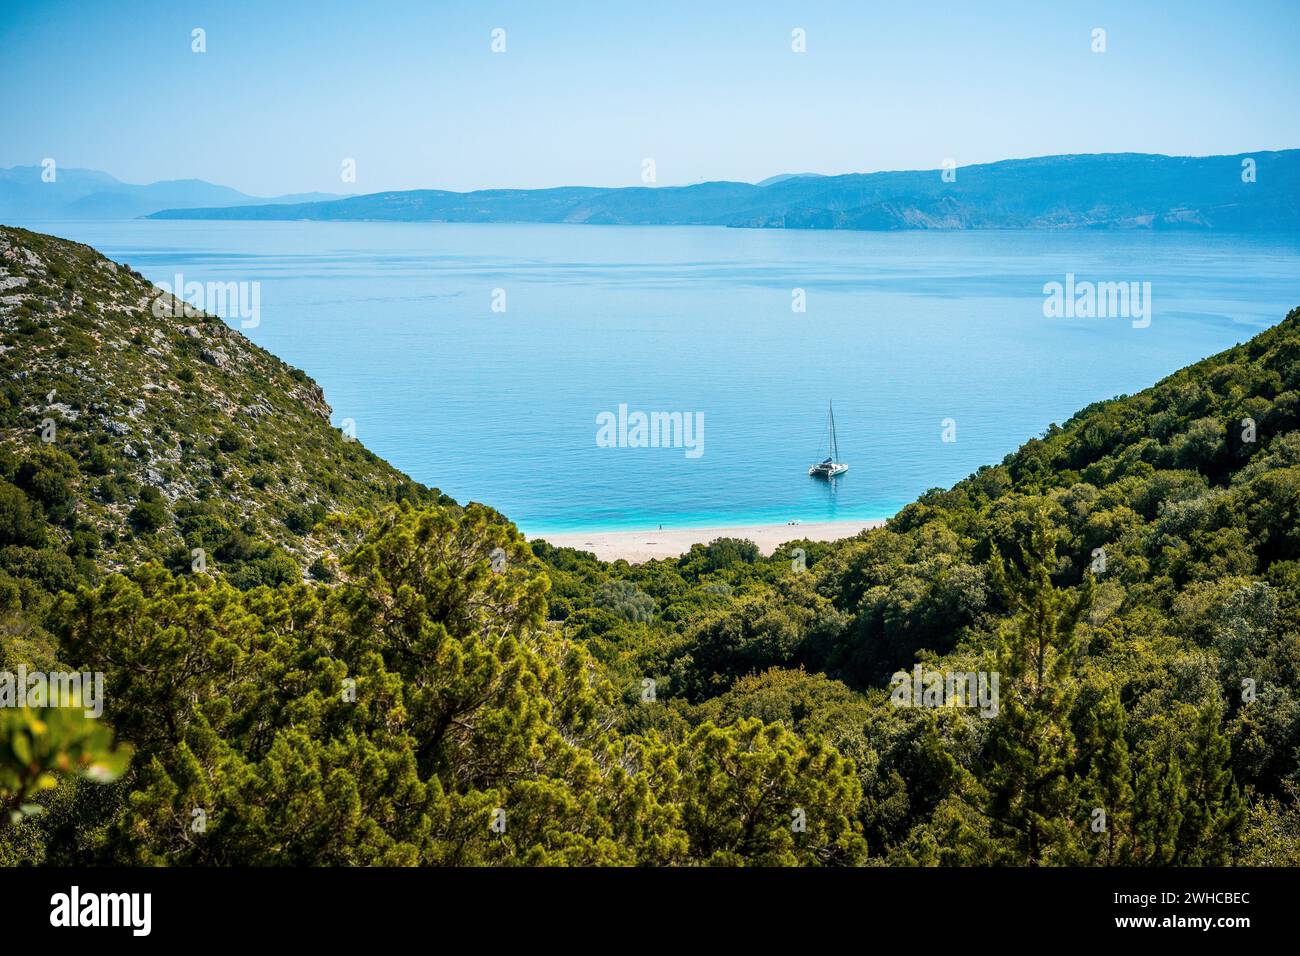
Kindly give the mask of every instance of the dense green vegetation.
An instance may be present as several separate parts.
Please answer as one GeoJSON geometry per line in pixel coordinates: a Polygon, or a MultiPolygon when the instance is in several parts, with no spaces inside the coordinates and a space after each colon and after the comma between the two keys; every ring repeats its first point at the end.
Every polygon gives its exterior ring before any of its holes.
{"type": "Polygon", "coordinates": [[[678,562],[603,565],[587,555],[535,545],[553,582],[552,615],[593,652],[625,692],[624,728],[680,736],[701,720],[775,719],[799,733],[816,733],[854,760],[864,798],[858,814],[873,855],[898,863],[1300,863],[1300,338],[1299,310],[1273,329],[1133,396],[1096,404],[949,490],[932,490],[881,529],[832,545],[800,542],[763,561],[730,540],[697,547],[678,562]],[[890,675],[921,662],[927,671],[998,671],[1002,707],[990,721],[969,710],[895,707],[889,699],[890,675]],[[651,620],[599,602],[612,583],[658,608],[651,620]],[[644,675],[655,681],[658,704],[636,706],[635,688],[644,675]],[[1095,811],[1104,811],[1106,828],[1094,833],[1095,811]]]}
{"type": "Polygon", "coordinates": [[[135,366],[152,381],[173,365],[195,375],[138,416],[158,416],[149,447],[177,449],[168,481],[155,482],[93,413],[112,366],[97,367],[68,316],[85,312],[87,337],[145,317],[125,311],[149,291],[126,270],[112,271],[84,247],[6,229],[2,263],[31,276],[18,303],[0,300],[8,387],[0,491],[0,666],[103,671],[107,694],[101,722],[35,708],[0,714],[0,862],[16,863],[781,864],[1300,864],[1300,310],[1252,340],[1132,396],[1096,404],[949,490],[932,490],[881,528],[835,544],[796,542],[765,559],[750,542],[721,539],[677,559],[634,566],[523,539],[505,518],[479,505],[463,508],[407,481],[301,409],[309,384],[227,331],[224,349],[250,356],[243,371],[184,361],[187,335],[158,323],[169,348],[135,366]],[[894,673],[997,674],[996,712],[961,706],[897,706],[894,673]],[[231,427],[226,412],[185,417],[187,384],[207,388],[218,373],[225,395],[274,380],[275,428],[231,427]],[[57,388],[81,425],[42,439],[48,389],[57,388]],[[182,556],[238,532],[244,545],[199,568],[182,556]]]}

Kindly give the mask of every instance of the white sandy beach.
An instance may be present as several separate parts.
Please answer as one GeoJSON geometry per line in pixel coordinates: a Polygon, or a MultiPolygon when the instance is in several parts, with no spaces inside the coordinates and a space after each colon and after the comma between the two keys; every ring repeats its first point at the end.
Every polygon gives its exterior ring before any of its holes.
{"type": "Polygon", "coordinates": [[[764,555],[769,555],[781,544],[795,540],[830,541],[852,536],[865,529],[884,526],[884,520],[801,523],[797,525],[772,524],[653,530],[596,530],[529,535],[533,539],[542,539],[555,546],[570,547],[594,553],[600,560],[611,561],[622,559],[634,564],[657,558],[674,558],[686,553],[694,543],[707,543],[722,536],[747,539],[756,543],[764,555]]]}

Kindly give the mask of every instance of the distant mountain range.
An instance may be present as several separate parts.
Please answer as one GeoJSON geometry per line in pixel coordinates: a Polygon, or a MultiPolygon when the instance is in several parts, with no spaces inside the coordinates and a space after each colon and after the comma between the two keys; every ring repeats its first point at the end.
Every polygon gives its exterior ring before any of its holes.
{"type": "Polygon", "coordinates": [[[56,168],[54,182],[44,182],[42,166],[19,166],[0,169],[0,222],[18,222],[42,220],[103,219],[138,218],[164,209],[173,210],[196,206],[212,209],[244,204],[262,205],[324,201],[342,198],[339,194],[305,193],[270,198],[251,196],[231,188],[193,179],[166,181],[143,185],[125,183],[104,172],[79,168],[56,168]]]}
{"type": "Polygon", "coordinates": [[[737,227],[882,230],[1014,228],[1132,228],[1267,231],[1300,231],[1300,149],[1207,157],[1179,157],[1131,153],[1052,156],[961,167],[946,181],[940,170],[837,175],[786,174],[755,184],[722,181],[678,187],[499,189],[462,193],[431,189],[374,193],[327,201],[226,205],[208,208],[166,209],[151,216],[158,219],[320,220],[336,221],[525,222],[610,224],[717,225],[737,227]]]}

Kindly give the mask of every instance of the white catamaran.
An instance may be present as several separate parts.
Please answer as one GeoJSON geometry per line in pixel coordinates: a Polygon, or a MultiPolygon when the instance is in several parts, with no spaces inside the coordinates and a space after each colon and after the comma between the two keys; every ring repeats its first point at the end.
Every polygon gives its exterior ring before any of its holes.
{"type": "Polygon", "coordinates": [[[832,401],[830,406],[828,427],[829,435],[829,456],[822,461],[811,466],[808,471],[809,476],[830,479],[842,474],[848,470],[848,465],[838,461],[839,456],[832,401]]]}

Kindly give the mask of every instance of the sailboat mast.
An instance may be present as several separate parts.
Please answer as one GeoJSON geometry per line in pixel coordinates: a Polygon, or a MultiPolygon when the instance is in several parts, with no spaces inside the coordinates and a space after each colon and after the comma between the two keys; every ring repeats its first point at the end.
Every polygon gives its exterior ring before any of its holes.
{"type": "Polygon", "coordinates": [[[830,403],[830,410],[829,415],[830,421],[831,443],[831,449],[832,461],[838,462],[839,458],[836,432],[833,414],[833,399],[830,403]]]}
{"type": "Polygon", "coordinates": [[[809,476],[828,479],[832,479],[842,474],[848,470],[848,466],[839,460],[838,438],[834,418],[833,401],[828,401],[828,414],[827,425],[829,434],[827,445],[828,457],[812,465],[808,471],[809,476]]]}

